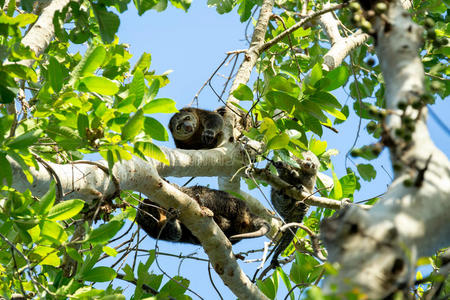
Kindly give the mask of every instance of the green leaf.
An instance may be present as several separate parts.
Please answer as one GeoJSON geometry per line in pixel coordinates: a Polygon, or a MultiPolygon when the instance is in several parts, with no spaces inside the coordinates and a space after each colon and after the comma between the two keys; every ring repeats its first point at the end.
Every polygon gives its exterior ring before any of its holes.
{"type": "Polygon", "coordinates": [[[59,245],[67,241],[68,237],[67,234],[62,226],[56,222],[44,220],[40,223],[41,234],[41,238],[40,243],[44,245],[49,244],[55,243],[59,245]]]}
{"type": "Polygon", "coordinates": [[[317,139],[312,138],[310,142],[309,149],[312,152],[317,156],[318,156],[325,152],[327,147],[327,142],[325,141],[315,140],[317,139]]]}
{"type": "Polygon", "coordinates": [[[145,117],[144,122],[144,130],[146,134],[157,140],[162,141],[168,141],[168,134],[165,128],[160,122],[153,118],[149,117],[145,117]]]}
{"type": "Polygon", "coordinates": [[[318,104],[323,107],[328,108],[334,108],[341,109],[341,105],[334,95],[330,94],[332,93],[321,91],[319,91],[309,96],[309,100],[313,101],[313,102],[318,104]]]}
{"type": "Polygon", "coordinates": [[[108,169],[111,170],[112,170],[115,162],[113,153],[109,148],[107,151],[107,157],[108,169]]]}
{"type": "Polygon", "coordinates": [[[232,0],[208,0],[207,3],[209,7],[216,6],[216,11],[220,14],[228,13],[229,12],[233,9],[234,5],[234,1],[232,0]]]}
{"type": "Polygon", "coordinates": [[[128,121],[124,126],[122,129],[122,140],[127,141],[127,140],[131,140],[142,130],[144,121],[144,117],[143,112],[142,110],[138,110],[128,121]]]}
{"type": "Polygon", "coordinates": [[[6,11],[7,16],[8,16],[12,17],[16,8],[16,1],[12,0],[11,0],[8,2],[7,13],[6,11]]]}
{"type": "Polygon", "coordinates": [[[151,64],[151,54],[149,53],[144,52],[136,63],[132,71],[133,75],[137,69],[140,69],[144,74],[148,70],[151,64]]]}
{"type": "Polygon", "coordinates": [[[38,214],[42,215],[46,214],[50,210],[54,203],[55,199],[55,183],[56,182],[52,181],[46,194],[42,197],[41,198],[39,202],[39,206],[38,211],[37,209],[38,214]]]}
{"type": "Polygon", "coordinates": [[[104,252],[108,255],[114,257],[118,254],[117,250],[108,246],[103,246],[105,247],[102,247],[103,252],[104,252]]]}
{"type": "Polygon", "coordinates": [[[36,142],[43,132],[44,131],[40,129],[36,129],[27,132],[7,142],[6,141],[6,146],[13,149],[23,149],[28,147],[36,142]]]}
{"type": "MultiPolygon", "coordinates": [[[[277,268],[278,273],[282,279],[288,291],[290,291],[292,287],[291,284],[291,283],[287,275],[283,270],[282,268],[277,268]]],[[[290,293],[290,298],[291,300],[295,300],[295,297],[293,292],[290,293]]]]}
{"type": "Polygon", "coordinates": [[[148,99],[152,101],[157,94],[159,90],[160,86],[160,81],[158,79],[154,79],[151,84],[149,88],[148,95],[148,99]]]}
{"type": "Polygon", "coordinates": [[[239,100],[243,101],[247,100],[252,101],[253,99],[253,92],[247,85],[241,84],[232,92],[233,96],[239,100]]]}
{"type": "Polygon", "coordinates": [[[78,88],[82,91],[96,92],[102,95],[115,95],[119,91],[119,87],[115,82],[105,77],[90,76],[88,77],[84,77],[79,80],[78,88]]]}
{"type": "Polygon", "coordinates": [[[69,246],[66,246],[65,249],[67,254],[73,259],[79,263],[83,263],[82,257],[81,255],[76,249],[69,246]]]}
{"type": "Polygon", "coordinates": [[[341,199],[343,195],[342,187],[340,182],[334,170],[332,170],[333,182],[333,188],[330,194],[330,198],[335,199],[341,199]]]}
{"type": "Polygon", "coordinates": [[[119,27],[120,21],[119,17],[115,14],[107,11],[106,7],[102,4],[97,4],[92,2],[91,4],[96,18],[98,22],[101,37],[104,43],[113,43],[115,35],[119,27]]]}
{"type": "Polygon", "coordinates": [[[176,296],[183,295],[188,287],[190,282],[186,279],[180,276],[175,276],[174,275],[173,280],[169,280],[161,289],[159,292],[159,295],[176,296]]]}
{"type": "Polygon", "coordinates": [[[167,98],[159,98],[151,101],[143,107],[143,111],[145,114],[160,113],[174,113],[178,112],[178,111],[175,106],[176,102],[171,99],[167,98]]]}
{"type": "Polygon", "coordinates": [[[4,179],[5,179],[8,186],[11,186],[12,184],[13,177],[12,176],[12,170],[11,166],[9,162],[6,158],[6,154],[2,152],[0,152],[0,171],[1,169],[0,176],[0,185],[3,185],[4,183],[4,179]]]}
{"type": "Polygon", "coordinates": [[[136,111],[136,108],[134,104],[135,102],[136,96],[133,94],[127,97],[119,102],[117,105],[117,111],[122,113],[129,114],[136,111]]]}
{"type": "Polygon", "coordinates": [[[347,82],[349,75],[349,70],[347,66],[339,66],[326,74],[326,78],[330,79],[330,84],[324,88],[326,89],[324,90],[331,91],[342,86],[347,82]]]}
{"type": "Polygon", "coordinates": [[[298,86],[292,78],[287,79],[282,75],[277,75],[270,79],[269,85],[269,89],[272,90],[276,90],[284,92],[289,94],[293,96],[298,96],[300,91],[298,86]]]}
{"type": "Polygon", "coordinates": [[[52,247],[44,246],[37,246],[29,255],[30,259],[35,262],[36,262],[40,265],[48,265],[53,266],[58,268],[61,263],[61,261],[58,255],[58,250],[52,247]]]}
{"type": "Polygon", "coordinates": [[[322,111],[319,105],[309,100],[304,100],[299,104],[297,109],[295,110],[305,111],[309,113],[310,115],[314,117],[320,121],[325,123],[327,122],[327,118],[322,111]]]}
{"type": "Polygon", "coordinates": [[[104,290],[100,290],[94,289],[90,286],[85,286],[76,290],[76,292],[71,295],[70,294],[71,298],[76,299],[95,299],[110,300],[114,300],[125,299],[123,295],[120,295],[124,298],[116,297],[114,296],[116,295],[110,295],[102,297],[101,297],[105,292],[104,290]]]}
{"type": "Polygon", "coordinates": [[[18,90],[19,89],[12,87],[8,86],[4,86],[0,81],[0,103],[5,104],[7,104],[13,102],[17,94],[18,90]]]}
{"type": "Polygon", "coordinates": [[[116,220],[100,225],[100,226],[89,233],[85,241],[87,242],[96,243],[104,243],[115,236],[116,233],[121,229],[125,222],[121,221],[114,221],[116,220]]]}
{"type": "Polygon", "coordinates": [[[367,181],[370,181],[376,177],[376,172],[373,166],[369,164],[358,164],[357,167],[357,169],[362,178],[367,181]]]}
{"type": "Polygon", "coordinates": [[[86,139],[86,131],[89,127],[89,120],[87,115],[85,114],[80,113],[79,115],[78,113],[77,123],[77,127],[79,135],[83,138],[86,139]]]}
{"type": "Polygon", "coordinates": [[[171,4],[175,7],[181,9],[182,9],[186,12],[187,12],[190,6],[192,1],[190,0],[170,0],[171,4]]]}
{"type": "Polygon", "coordinates": [[[64,80],[63,67],[60,62],[59,62],[52,56],[50,56],[49,61],[48,72],[49,74],[50,84],[54,91],[54,92],[58,93],[61,89],[63,85],[64,80]]]}
{"type": "Polygon", "coordinates": [[[145,156],[156,159],[162,162],[168,166],[170,162],[167,159],[164,153],[160,149],[160,148],[152,143],[148,142],[139,142],[135,143],[135,151],[145,156]]]}
{"type": "Polygon", "coordinates": [[[109,267],[103,266],[99,266],[87,271],[81,275],[82,280],[94,282],[106,282],[114,279],[117,275],[116,271],[109,267]]]}
{"type": "Polygon", "coordinates": [[[269,141],[267,145],[267,149],[271,149],[275,150],[277,149],[281,149],[287,146],[289,142],[289,136],[284,132],[280,133],[282,134],[276,135],[269,141]]]}
{"type": "Polygon", "coordinates": [[[250,17],[251,15],[252,9],[256,4],[254,1],[250,0],[242,0],[240,5],[238,9],[238,13],[240,16],[240,21],[243,22],[247,21],[250,17]]]}
{"type": "Polygon", "coordinates": [[[259,128],[262,133],[264,133],[266,139],[269,140],[277,134],[278,130],[276,125],[272,119],[267,117],[265,118],[264,118],[259,128]]]}
{"type": "Polygon", "coordinates": [[[274,108],[280,109],[289,113],[292,113],[292,111],[295,105],[299,103],[299,100],[291,95],[284,92],[278,91],[269,91],[266,95],[267,98],[274,108]]]}
{"type": "Polygon", "coordinates": [[[38,16],[34,14],[19,14],[13,19],[18,22],[18,26],[20,27],[24,27],[30,24],[35,22],[38,16]]]}
{"type": "Polygon", "coordinates": [[[138,11],[138,15],[141,16],[148,10],[149,10],[155,7],[155,5],[159,2],[156,0],[133,0],[134,4],[138,11]]]}
{"type": "Polygon", "coordinates": [[[271,276],[262,281],[258,279],[257,279],[256,283],[259,289],[270,299],[275,299],[276,293],[275,287],[271,276]]]}
{"type": "Polygon", "coordinates": [[[316,63],[318,64],[315,64],[310,73],[306,78],[306,83],[310,85],[310,86],[314,86],[316,82],[318,82],[322,77],[322,68],[320,63],[316,63]]]}
{"type": "Polygon", "coordinates": [[[130,84],[129,90],[130,94],[134,94],[136,98],[135,97],[134,105],[137,109],[141,105],[145,92],[146,87],[143,72],[139,69],[137,69],[134,74],[132,82],[130,84]]]}
{"type": "Polygon", "coordinates": [[[80,70],[80,76],[85,76],[93,74],[102,64],[106,56],[106,51],[104,47],[100,45],[95,47],[92,51],[93,52],[88,53],[83,62],[84,62],[80,70]]]}
{"type": "Polygon", "coordinates": [[[352,173],[350,173],[340,178],[340,182],[342,187],[342,191],[343,197],[347,197],[351,198],[353,195],[355,191],[356,187],[356,176],[352,173]]]}
{"type": "Polygon", "coordinates": [[[67,200],[60,203],[59,203],[51,208],[48,214],[47,218],[54,221],[65,220],[75,216],[83,209],[84,205],[84,201],[79,199],[74,199],[70,200],[67,200]]]}

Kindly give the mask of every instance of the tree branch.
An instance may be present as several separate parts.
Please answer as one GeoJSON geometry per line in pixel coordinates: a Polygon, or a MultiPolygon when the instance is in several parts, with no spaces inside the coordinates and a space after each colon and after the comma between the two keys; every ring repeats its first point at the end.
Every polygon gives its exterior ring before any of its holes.
{"type": "Polygon", "coordinates": [[[275,37],[269,41],[263,44],[258,51],[260,53],[268,49],[274,45],[282,39],[287,35],[292,33],[296,30],[300,28],[305,24],[315,18],[321,15],[337,9],[339,9],[347,5],[347,3],[340,3],[342,4],[337,4],[326,8],[320,11],[315,12],[310,15],[306,17],[301,21],[295,24],[275,37]]]}
{"type": "Polygon", "coordinates": [[[330,291],[332,286],[337,287],[339,294],[356,287],[370,298],[383,298],[406,286],[410,286],[414,283],[415,263],[418,257],[431,255],[441,248],[450,245],[450,227],[448,221],[448,213],[450,205],[450,164],[447,157],[435,146],[430,137],[426,125],[426,109],[413,109],[411,103],[417,101],[424,92],[424,74],[421,58],[417,55],[422,43],[422,28],[412,22],[409,14],[402,7],[400,1],[392,1],[385,17],[376,19],[374,24],[377,34],[377,42],[376,49],[385,81],[387,109],[395,112],[388,116],[385,122],[386,132],[385,145],[390,148],[392,162],[402,162],[402,170],[396,171],[394,180],[384,197],[368,212],[353,207],[333,219],[323,223],[321,233],[329,254],[329,261],[341,263],[340,276],[328,278],[324,287],[330,291]],[[405,117],[412,119],[415,125],[411,140],[394,135],[395,130],[400,128],[405,117]],[[397,109],[399,102],[405,102],[409,104],[405,111],[397,109]],[[424,176],[419,184],[414,184],[419,176],[424,176]]]}
{"type": "MultiPolygon", "coordinates": [[[[47,48],[50,43],[54,37],[55,32],[53,24],[53,17],[56,11],[60,11],[65,7],[72,1],[69,0],[53,0],[46,3],[39,18],[33,25],[27,33],[22,40],[22,44],[30,47],[30,49],[34,51],[37,56],[41,55],[47,48]]],[[[33,64],[33,60],[28,60],[20,62],[29,67],[33,64]]]]}

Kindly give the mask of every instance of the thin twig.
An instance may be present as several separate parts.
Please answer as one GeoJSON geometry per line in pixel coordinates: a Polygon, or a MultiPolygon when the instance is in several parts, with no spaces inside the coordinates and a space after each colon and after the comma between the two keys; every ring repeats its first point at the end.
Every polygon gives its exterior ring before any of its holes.
{"type": "Polygon", "coordinates": [[[217,293],[221,300],[223,300],[223,298],[220,292],[214,283],[211,272],[211,264],[209,260],[208,262],[208,266],[207,264],[209,278],[211,283],[213,287],[217,293]]]}
{"type": "Polygon", "coordinates": [[[321,15],[337,9],[339,9],[348,5],[347,3],[340,3],[342,4],[337,4],[335,5],[320,11],[312,13],[312,14],[281,33],[269,41],[263,44],[259,49],[260,53],[268,49],[274,45],[282,39],[287,35],[302,27],[304,24],[321,15]]]}

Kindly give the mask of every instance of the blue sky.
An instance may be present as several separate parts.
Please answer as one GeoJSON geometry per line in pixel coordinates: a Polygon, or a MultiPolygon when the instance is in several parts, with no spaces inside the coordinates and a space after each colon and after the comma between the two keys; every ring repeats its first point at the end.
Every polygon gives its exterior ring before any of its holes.
{"type": "MultiPolygon", "coordinates": [[[[121,15],[121,23],[118,34],[120,42],[129,44],[133,55],[132,64],[136,61],[144,51],[152,54],[152,68],[158,75],[168,70],[174,70],[169,76],[170,84],[160,90],[158,97],[166,97],[176,100],[178,109],[188,105],[200,88],[225,57],[225,52],[249,47],[244,39],[245,24],[241,24],[235,11],[225,15],[218,15],[214,8],[208,8],[206,2],[194,2],[187,13],[169,6],[167,10],[160,13],[149,11],[139,18],[133,6],[129,4],[129,11],[121,15]]],[[[173,276],[179,274],[191,280],[190,287],[205,299],[219,299],[208,280],[207,263],[188,259],[181,261],[176,258],[159,256],[158,260],[164,271],[173,276]]],[[[333,159],[338,178],[345,175],[344,156],[355,140],[358,118],[352,113],[348,121],[338,127],[339,135],[325,128],[322,140],[328,141],[328,148],[337,148],[341,154],[333,159]]],[[[392,173],[387,151],[385,149],[380,158],[372,162],[377,171],[377,178],[370,183],[362,182],[362,188],[355,198],[357,202],[384,192],[391,180],[392,173]]],[[[171,243],[161,241],[158,245],[161,252],[186,255],[196,252],[197,256],[206,257],[201,247],[171,243]]],[[[450,145],[448,136],[431,118],[429,122],[431,135],[438,147],[450,156],[450,145]]],[[[215,109],[221,105],[207,86],[199,98],[199,108],[215,109]]],[[[268,239],[262,238],[239,243],[233,246],[234,253],[263,247],[263,243],[268,239]]],[[[450,126],[448,119],[450,103],[438,100],[433,110],[450,126]]],[[[213,271],[213,277],[225,300],[236,298],[222,283],[219,277],[213,271]]],[[[364,127],[364,121],[357,147],[373,142],[372,138],[366,135],[364,127]]],[[[216,187],[216,179],[197,178],[193,183],[216,187]]],[[[258,263],[246,264],[240,263],[247,275],[252,276],[258,263]]],[[[148,237],[139,247],[145,249],[153,249],[155,241],[148,237]]],[[[339,91],[335,94],[342,105],[348,99],[345,93],[339,91]]],[[[127,298],[133,293],[134,286],[121,281],[121,286],[128,287],[126,292],[127,298]]],[[[170,115],[158,115],[157,117],[165,126],[168,122],[170,115]]],[[[169,178],[172,182],[183,184],[188,178],[177,179],[169,178]]],[[[252,194],[264,203],[264,198],[254,189],[252,194]]],[[[217,79],[215,86],[218,90],[222,90],[221,80],[217,79]]],[[[160,144],[169,147],[174,147],[173,140],[160,144]]],[[[156,273],[161,273],[154,264],[151,269],[156,273]]],[[[259,258],[261,254],[255,254],[247,258],[259,258]]],[[[228,74],[229,67],[221,74],[228,74]]],[[[356,163],[368,163],[357,159],[356,163]]],[[[264,194],[269,195],[267,188],[264,194]]],[[[285,296],[285,292],[279,294],[285,296]]]]}

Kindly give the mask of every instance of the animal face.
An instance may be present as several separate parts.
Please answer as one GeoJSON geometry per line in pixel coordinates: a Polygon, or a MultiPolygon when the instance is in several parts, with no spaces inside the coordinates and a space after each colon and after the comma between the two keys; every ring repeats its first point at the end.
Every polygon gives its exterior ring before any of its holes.
{"type": "Polygon", "coordinates": [[[195,114],[188,112],[182,111],[173,117],[170,121],[170,127],[173,135],[175,139],[180,140],[186,140],[192,137],[199,125],[198,120],[195,114]]]}
{"type": "Polygon", "coordinates": [[[299,161],[299,164],[302,170],[307,173],[312,174],[313,174],[317,173],[320,163],[317,158],[312,152],[308,151],[303,153],[303,155],[304,159],[299,161]]]}

